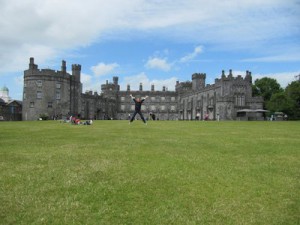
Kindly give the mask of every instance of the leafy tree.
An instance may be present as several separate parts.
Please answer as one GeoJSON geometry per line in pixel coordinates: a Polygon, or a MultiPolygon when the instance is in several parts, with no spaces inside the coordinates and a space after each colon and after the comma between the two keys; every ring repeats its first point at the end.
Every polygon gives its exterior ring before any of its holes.
{"type": "Polygon", "coordinates": [[[293,105],[292,109],[289,115],[292,119],[300,119],[300,82],[298,81],[294,81],[288,85],[285,90],[285,93],[288,98],[289,98],[293,105]]]}
{"type": "Polygon", "coordinates": [[[285,92],[279,92],[281,93],[276,93],[272,95],[271,99],[267,103],[267,109],[271,111],[272,112],[282,112],[288,115],[291,115],[294,107],[293,101],[287,96],[285,92]]]}
{"type": "Polygon", "coordinates": [[[283,92],[283,90],[280,85],[276,80],[276,79],[265,77],[261,79],[256,79],[253,86],[252,87],[252,92],[254,96],[262,96],[265,102],[265,106],[267,105],[271,98],[273,94],[283,92]]]}

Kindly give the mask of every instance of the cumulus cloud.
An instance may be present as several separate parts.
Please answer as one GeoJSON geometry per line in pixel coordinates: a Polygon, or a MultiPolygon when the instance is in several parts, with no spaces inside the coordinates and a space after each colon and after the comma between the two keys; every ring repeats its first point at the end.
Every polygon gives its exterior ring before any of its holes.
{"type": "Polygon", "coordinates": [[[143,90],[151,90],[151,85],[154,85],[156,91],[157,90],[162,90],[163,86],[164,86],[169,90],[175,90],[176,81],[179,79],[175,77],[173,77],[166,79],[150,79],[146,73],[142,72],[142,73],[136,75],[130,76],[125,77],[121,82],[120,85],[122,90],[126,90],[127,89],[127,85],[130,85],[130,87],[132,91],[136,90],[140,90],[139,89],[140,82],[143,86],[143,90]]]}
{"type": "Polygon", "coordinates": [[[151,69],[157,69],[165,71],[169,71],[171,68],[171,63],[170,65],[167,61],[167,59],[166,59],[155,57],[151,58],[150,57],[145,65],[146,68],[151,69]]]}
{"type": "Polygon", "coordinates": [[[122,32],[130,36],[130,32],[135,35],[144,32],[151,33],[155,36],[159,35],[171,39],[177,38],[184,41],[200,40],[214,45],[220,49],[221,46],[230,48],[234,45],[245,48],[251,48],[255,46],[254,41],[266,42],[265,40],[288,36],[299,35],[299,6],[296,0],[292,0],[288,2],[281,0],[244,0],[238,3],[234,0],[224,1],[212,0],[208,2],[203,0],[167,0],[163,2],[142,0],[118,0],[102,1],[94,0],[80,1],[66,0],[62,1],[54,0],[45,0],[37,2],[33,0],[2,0],[0,10],[0,67],[3,71],[23,68],[20,61],[15,59],[29,57],[28,49],[34,49],[31,56],[42,55],[49,58],[57,57],[67,50],[88,46],[102,39],[117,37],[123,37],[122,32]]]}
{"type": "Polygon", "coordinates": [[[197,46],[192,53],[190,53],[180,59],[180,62],[184,63],[194,59],[200,54],[203,52],[203,47],[201,46],[197,46]]]}
{"type": "Polygon", "coordinates": [[[91,69],[93,72],[95,76],[99,76],[111,74],[117,67],[118,67],[120,66],[116,63],[107,64],[100,62],[102,63],[98,63],[96,66],[92,66],[91,69]]]}

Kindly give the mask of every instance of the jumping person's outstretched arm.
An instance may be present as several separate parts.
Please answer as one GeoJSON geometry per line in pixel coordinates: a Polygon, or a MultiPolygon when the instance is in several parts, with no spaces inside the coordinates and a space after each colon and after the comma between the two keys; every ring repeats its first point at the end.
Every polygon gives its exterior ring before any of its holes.
{"type": "Polygon", "coordinates": [[[131,93],[130,96],[132,99],[136,99],[135,98],[131,93]]]}
{"type": "Polygon", "coordinates": [[[150,96],[146,96],[141,99],[145,99],[144,100],[148,98],[150,96]]]}

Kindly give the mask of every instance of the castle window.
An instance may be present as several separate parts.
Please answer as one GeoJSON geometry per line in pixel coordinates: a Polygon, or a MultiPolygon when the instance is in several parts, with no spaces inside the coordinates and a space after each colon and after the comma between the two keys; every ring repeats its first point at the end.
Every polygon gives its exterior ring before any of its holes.
{"type": "Polygon", "coordinates": [[[155,111],[156,109],[155,105],[151,105],[150,108],[151,111],[155,111]]]}
{"type": "Polygon", "coordinates": [[[173,102],[177,99],[175,97],[171,97],[171,101],[173,102]]]}
{"type": "Polygon", "coordinates": [[[42,99],[42,92],[41,91],[37,91],[37,99],[42,99]]]}
{"type": "Polygon", "coordinates": [[[52,102],[48,102],[48,108],[52,108],[52,102]]]}
{"type": "Polygon", "coordinates": [[[125,109],[125,105],[121,105],[121,110],[124,111],[125,109]]]}
{"type": "Polygon", "coordinates": [[[245,96],[243,94],[241,97],[241,105],[244,106],[245,104],[245,96]]]}
{"type": "Polygon", "coordinates": [[[121,97],[121,101],[124,102],[125,101],[125,97],[121,97]]]}
{"type": "Polygon", "coordinates": [[[61,84],[60,83],[56,83],[56,88],[59,89],[61,88],[61,84]]]}
{"type": "Polygon", "coordinates": [[[38,87],[42,87],[42,80],[37,80],[36,83],[38,87]]]}
{"type": "Polygon", "coordinates": [[[244,106],[245,104],[245,96],[243,95],[236,95],[235,98],[235,105],[238,106],[244,106]]]}
{"type": "Polygon", "coordinates": [[[56,91],[56,99],[59,100],[61,99],[60,91],[56,91]]]}
{"type": "Polygon", "coordinates": [[[165,104],[164,106],[163,104],[161,107],[161,110],[165,110],[166,108],[165,104]]]}
{"type": "Polygon", "coordinates": [[[165,101],[165,97],[161,97],[161,101],[165,101]]]}
{"type": "Polygon", "coordinates": [[[34,108],[34,102],[30,102],[30,108],[34,108]]]}
{"type": "Polygon", "coordinates": [[[152,98],[151,96],[151,101],[155,101],[155,96],[153,96],[152,98]]]}
{"type": "Polygon", "coordinates": [[[24,92],[23,94],[23,98],[25,101],[26,97],[26,92],[24,92]]]}
{"type": "Polygon", "coordinates": [[[175,111],[176,109],[177,108],[173,105],[171,105],[171,111],[175,111]]]}

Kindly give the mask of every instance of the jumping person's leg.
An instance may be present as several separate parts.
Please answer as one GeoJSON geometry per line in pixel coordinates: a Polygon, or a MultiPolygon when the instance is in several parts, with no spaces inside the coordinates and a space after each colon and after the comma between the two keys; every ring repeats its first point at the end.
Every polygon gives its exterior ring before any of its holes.
{"type": "Polygon", "coordinates": [[[138,113],[143,121],[145,124],[146,122],[146,121],[142,113],[140,112],[138,112],[138,113]]]}
{"type": "Polygon", "coordinates": [[[138,112],[136,111],[135,111],[132,116],[130,120],[131,123],[133,121],[135,117],[138,112]]]}

